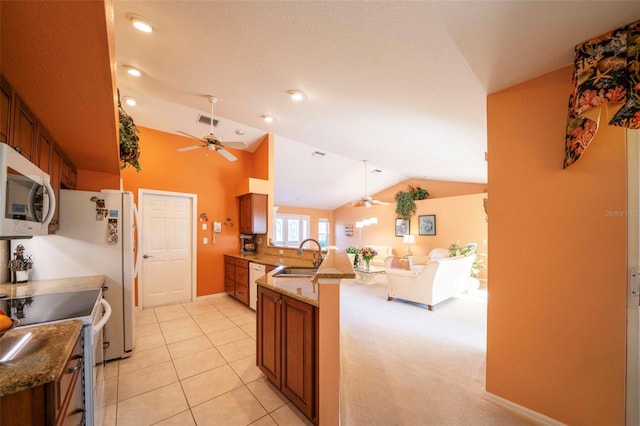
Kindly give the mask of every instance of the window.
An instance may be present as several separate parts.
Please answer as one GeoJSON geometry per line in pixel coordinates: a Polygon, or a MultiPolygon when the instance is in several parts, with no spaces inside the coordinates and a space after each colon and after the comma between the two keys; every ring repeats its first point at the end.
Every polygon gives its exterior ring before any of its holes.
{"type": "Polygon", "coordinates": [[[329,224],[329,220],[325,218],[320,218],[318,224],[318,240],[323,248],[329,245],[329,238],[330,237],[329,232],[330,229],[329,224]]]}
{"type": "Polygon", "coordinates": [[[298,247],[303,240],[309,238],[310,232],[310,216],[303,215],[281,214],[276,214],[274,228],[274,239],[273,243],[277,245],[293,247],[298,247]]]}

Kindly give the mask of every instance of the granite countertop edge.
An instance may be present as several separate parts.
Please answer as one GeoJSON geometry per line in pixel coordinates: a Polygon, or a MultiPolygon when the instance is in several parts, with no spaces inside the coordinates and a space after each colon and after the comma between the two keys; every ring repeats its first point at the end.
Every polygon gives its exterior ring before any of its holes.
{"type": "Polygon", "coordinates": [[[105,275],[94,275],[92,276],[85,276],[31,281],[24,283],[0,283],[0,295],[10,298],[35,296],[40,295],[66,292],[84,290],[88,290],[102,287],[105,282],[105,275]]]}
{"type": "Polygon", "coordinates": [[[330,250],[317,272],[312,278],[277,278],[273,276],[287,266],[303,266],[301,265],[281,265],[256,281],[258,285],[265,287],[303,302],[314,306],[319,307],[319,292],[317,284],[318,280],[332,280],[351,279],[356,277],[351,263],[346,253],[335,250],[330,250]]]}
{"type": "Polygon", "coordinates": [[[62,375],[68,359],[72,353],[83,326],[82,321],[77,319],[31,326],[21,327],[11,330],[4,335],[3,339],[20,336],[31,332],[35,347],[28,346],[21,351],[25,353],[19,353],[17,359],[0,364],[0,396],[10,394],[49,383],[58,380],[62,375]]]}

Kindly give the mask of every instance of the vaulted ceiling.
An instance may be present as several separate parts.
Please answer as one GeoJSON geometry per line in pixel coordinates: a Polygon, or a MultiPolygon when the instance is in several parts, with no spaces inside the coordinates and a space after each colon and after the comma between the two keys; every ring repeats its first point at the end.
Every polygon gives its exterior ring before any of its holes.
{"type": "MultiPolygon", "coordinates": [[[[372,194],[411,177],[484,183],[487,179],[486,148],[486,95],[570,64],[575,44],[640,18],[640,2],[581,1],[355,2],[118,1],[104,5],[99,2],[67,1],[31,2],[0,1],[0,71],[10,79],[80,168],[109,171],[117,160],[112,87],[116,84],[123,96],[136,96],[139,105],[125,108],[138,125],[173,133],[179,130],[198,135],[209,133],[209,127],[196,121],[199,114],[210,115],[207,95],[217,95],[214,117],[220,121],[214,132],[224,140],[243,140],[252,148],[267,131],[276,135],[275,204],[333,209],[364,194],[363,160],[369,160],[369,170],[379,169],[382,173],[368,174],[368,193],[372,194]],[[130,26],[131,13],[150,19],[157,31],[142,34],[130,26]],[[291,89],[303,90],[308,98],[296,104],[286,94],[291,89]],[[144,73],[137,80],[127,74],[124,65],[138,67],[144,73]],[[115,28],[115,47],[108,44],[109,25],[115,28]],[[262,115],[274,116],[274,123],[264,123],[262,115]],[[114,57],[117,70],[112,73],[109,65],[114,57]]],[[[202,155],[196,150],[178,156],[202,155]]],[[[185,146],[195,142],[185,136],[185,146]]]]}

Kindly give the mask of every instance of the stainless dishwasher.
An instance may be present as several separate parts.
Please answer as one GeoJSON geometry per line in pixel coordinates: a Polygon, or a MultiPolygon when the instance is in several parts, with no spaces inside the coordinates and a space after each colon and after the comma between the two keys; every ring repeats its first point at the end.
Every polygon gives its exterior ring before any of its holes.
{"type": "Polygon", "coordinates": [[[257,286],[255,281],[265,275],[265,265],[260,264],[251,262],[249,264],[249,304],[252,310],[256,310],[257,286]]]}

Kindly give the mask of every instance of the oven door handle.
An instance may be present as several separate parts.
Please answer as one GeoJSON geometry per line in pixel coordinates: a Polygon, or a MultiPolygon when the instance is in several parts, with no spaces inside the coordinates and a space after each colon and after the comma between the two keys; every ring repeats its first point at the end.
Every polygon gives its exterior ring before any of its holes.
{"type": "Polygon", "coordinates": [[[107,299],[101,298],[100,302],[104,308],[104,313],[100,321],[92,327],[93,333],[94,336],[99,333],[110,318],[111,317],[112,309],[110,305],[106,300],[107,299]]]}

